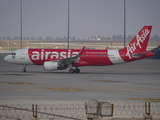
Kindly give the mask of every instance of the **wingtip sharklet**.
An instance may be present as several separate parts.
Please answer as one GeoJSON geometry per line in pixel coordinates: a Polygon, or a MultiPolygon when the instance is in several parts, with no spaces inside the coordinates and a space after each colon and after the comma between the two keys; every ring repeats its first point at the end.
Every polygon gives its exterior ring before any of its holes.
{"type": "Polygon", "coordinates": [[[85,48],[85,45],[81,50],[78,55],[81,56],[85,48]]]}

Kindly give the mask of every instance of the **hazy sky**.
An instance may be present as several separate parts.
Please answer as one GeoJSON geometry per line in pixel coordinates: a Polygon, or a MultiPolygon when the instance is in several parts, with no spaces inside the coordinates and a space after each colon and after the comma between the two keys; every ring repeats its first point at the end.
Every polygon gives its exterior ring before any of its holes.
{"type": "MultiPolygon", "coordinates": [[[[70,36],[74,36],[77,38],[86,38],[93,36],[97,36],[112,37],[112,35],[124,34],[124,0],[70,0],[70,36]]],[[[42,36],[44,39],[46,36],[59,37],[67,36],[68,24],[68,0],[23,0],[23,6],[22,10],[23,14],[23,37],[27,36],[32,37],[32,36],[37,37],[42,36]]],[[[152,35],[158,34],[160,37],[160,0],[126,0],[126,35],[136,35],[144,25],[153,25],[152,31],[152,35]]],[[[20,0],[0,0],[0,37],[6,36],[10,36],[12,37],[16,36],[20,36],[20,0]]]]}

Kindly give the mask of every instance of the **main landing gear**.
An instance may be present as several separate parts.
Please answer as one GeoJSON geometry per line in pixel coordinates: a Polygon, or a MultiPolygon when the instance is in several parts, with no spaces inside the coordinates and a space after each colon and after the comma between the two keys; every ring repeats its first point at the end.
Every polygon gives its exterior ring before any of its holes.
{"type": "Polygon", "coordinates": [[[24,66],[24,70],[23,68],[22,71],[24,74],[26,71],[26,66],[28,65],[22,65],[24,66]]]}
{"type": "Polygon", "coordinates": [[[80,71],[80,69],[76,68],[75,70],[71,68],[69,71],[69,73],[79,73],[80,71]]]}

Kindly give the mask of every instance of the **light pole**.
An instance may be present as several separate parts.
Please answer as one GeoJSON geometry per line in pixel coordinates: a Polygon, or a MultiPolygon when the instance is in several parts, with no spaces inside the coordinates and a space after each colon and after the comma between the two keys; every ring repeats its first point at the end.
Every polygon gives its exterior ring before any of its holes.
{"type": "Polygon", "coordinates": [[[20,14],[21,24],[21,29],[20,27],[21,31],[21,50],[22,48],[22,0],[20,0],[20,12],[21,10],[20,14]]]}
{"type": "Polygon", "coordinates": [[[126,35],[126,0],[124,0],[124,49],[125,47],[126,35]]]}
{"type": "Polygon", "coordinates": [[[69,48],[69,0],[68,1],[68,50],[69,48]]]}

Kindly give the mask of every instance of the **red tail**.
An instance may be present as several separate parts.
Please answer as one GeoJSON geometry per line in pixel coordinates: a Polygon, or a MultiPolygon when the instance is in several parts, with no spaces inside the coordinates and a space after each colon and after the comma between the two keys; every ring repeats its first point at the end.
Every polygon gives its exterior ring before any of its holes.
{"type": "Polygon", "coordinates": [[[127,46],[127,48],[126,46],[123,50],[127,51],[126,57],[127,55],[131,60],[131,54],[136,53],[145,52],[147,47],[151,31],[152,27],[153,26],[144,26],[141,30],[134,38],[127,46]]]}

